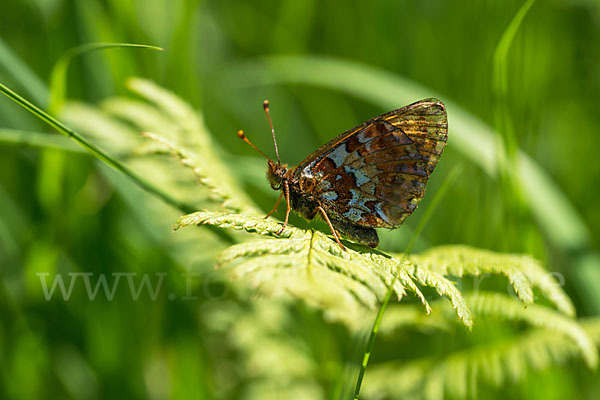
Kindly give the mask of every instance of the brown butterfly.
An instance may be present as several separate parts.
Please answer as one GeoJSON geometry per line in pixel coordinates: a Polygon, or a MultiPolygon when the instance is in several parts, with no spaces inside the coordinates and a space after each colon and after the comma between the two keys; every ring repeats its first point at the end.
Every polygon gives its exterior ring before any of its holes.
{"type": "Polygon", "coordinates": [[[312,153],[298,167],[290,168],[280,162],[273,126],[269,113],[269,103],[265,100],[264,107],[271,129],[277,157],[276,163],[270,159],[247,139],[241,130],[238,135],[267,159],[267,175],[272,188],[282,192],[269,216],[276,210],[281,198],[285,196],[287,207],[285,221],[279,233],[287,226],[291,208],[310,221],[318,214],[326,221],[337,243],[343,248],[338,231],[353,240],[375,248],[380,241],[375,228],[398,228],[413,211],[424,196],[425,186],[441,155],[447,140],[447,116],[444,104],[438,99],[428,98],[378,116],[338,136],[312,153]]]}

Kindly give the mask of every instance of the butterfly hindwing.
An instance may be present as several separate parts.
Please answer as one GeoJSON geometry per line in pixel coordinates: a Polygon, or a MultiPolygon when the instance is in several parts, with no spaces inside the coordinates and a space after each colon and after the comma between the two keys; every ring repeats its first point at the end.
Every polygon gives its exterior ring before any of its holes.
{"type": "Polygon", "coordinates": [[[294,176],[303,191],[311,194],[334,220],[347,225],[355,225],[359,227],[382,227],[393,228],[402,224],[406,217],[412,213],[424,195],[425,185],[441,154],[447,139],[447,116],[443,105],[438,99],[426,99],[372,119],[342,134],[320,148],[296,168],[294,176]]]}

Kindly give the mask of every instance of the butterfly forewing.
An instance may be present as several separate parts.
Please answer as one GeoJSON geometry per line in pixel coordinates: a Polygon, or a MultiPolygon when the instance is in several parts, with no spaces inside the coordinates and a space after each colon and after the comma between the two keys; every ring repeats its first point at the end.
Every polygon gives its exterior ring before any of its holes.
{"type": "Polygon", "coordinates": [[[362,227],[397,227],[412,213],[424,195],[425,185],[441,154],[447,139],[447,116],[442,102],[436,99],[426,99],[374,118],[342,134],[320,148],[297,167],[293,174],[301,189],[316,199],[333,219],[362,227]]]}

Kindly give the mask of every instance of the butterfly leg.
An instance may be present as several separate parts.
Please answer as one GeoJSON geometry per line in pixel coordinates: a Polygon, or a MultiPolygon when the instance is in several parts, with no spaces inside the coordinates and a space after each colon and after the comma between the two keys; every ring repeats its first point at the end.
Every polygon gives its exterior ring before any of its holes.
{"type": "Polygon", "coordinates": [[[271,211],[263,218],[265,219],[269,218],[277,209],[283,195],[283,193],[282,191],[277,199],[275,204],[271,211]]]}
{"type": "Polygon", "coordinates": [[[284,192],[286,200],[287,206],[285,220],[283,225],[279,231],[278,230],[277,235],[280,235],[283,231],[287,225],[291,208],[290,206],[289,185],[287,180],[284,180],[284,192]]]}
{"type": "Polygon", "coordinates": [[[320,206],[318,206],[318,209],[321,213],[324,219],[327,223],[335,239],[338,244],[342,249],[342,250],[346,250],[345,246],[343,246],[340,240],[339,235],[333,226],[331,222],[324,209],[320,206]]]}

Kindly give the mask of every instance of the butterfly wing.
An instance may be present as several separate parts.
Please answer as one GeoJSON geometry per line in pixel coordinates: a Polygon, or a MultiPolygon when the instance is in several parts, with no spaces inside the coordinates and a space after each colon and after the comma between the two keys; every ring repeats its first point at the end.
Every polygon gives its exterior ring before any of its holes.
{"type": "Polygon", "coordinates": [[[447,117],[444,105],[440,100],[432,98],[420,101],[372,119],[344,133],[321,147],[300,164],[293,173],[303,192],[308,193],[335,219],[363,227],[382,227],[393,228],[402,224],[408,215],[412,213],[424,195],[425,185],[440,157],[447,139],[447,117]]]}

